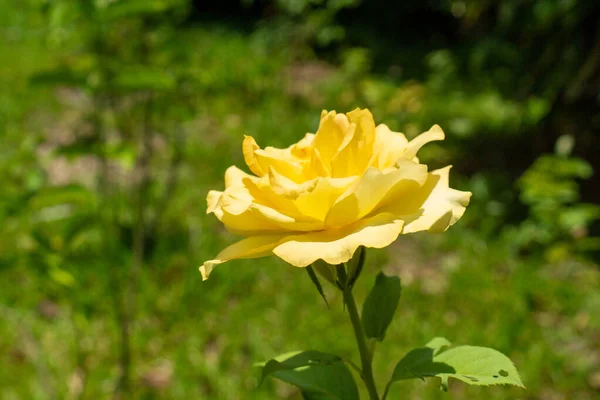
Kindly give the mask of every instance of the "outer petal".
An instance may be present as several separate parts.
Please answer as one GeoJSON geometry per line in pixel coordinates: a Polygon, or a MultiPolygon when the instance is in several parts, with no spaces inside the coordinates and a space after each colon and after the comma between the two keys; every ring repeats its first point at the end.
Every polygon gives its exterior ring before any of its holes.
{"type": "Polygon", "coordinates": [[[270,255],[272,250],[279,242],[283,237],[280,235],[266,235],[262,236],[256,236],[245,239],[242,240],[229,246],[223,250],[212,260],[207,261],[199,268],[204,281],[208,278],[215,265],[217,265],[233,259],[244,259],[264,257],[270,255]]]}
{"type": "Polygon", "coordinates": [[[224,208],[220,213],[216,210],[215,214],[225,226],[228,231],[243,236],[282,232],[298,232],[319,230],[323,228],[323,222],[314,220],[298,219],[288,216],[268,207],[255,204],[251,204],[247,210],[237,215],[227,212],[224,208]]]}
{"type": "Polygon", "coordinates": [[[243,171],[235,166],[231,166],[226,170],[225,175],[225,187],[228,188],[235,185],[241,186],[245,185],[243,184],[244,179],[257,180],[258,178],[243,171]]]}
{"type": "Polygon", "coordinates": [[[383,248],[392,243],[402,231],[403,221],[391,214],[380,214],[371,218],[362,220],[357,223],[340,229],[308,233],[301,235],[289,236],[283,239],[280,244],[273,249],[273,253],[292,265],[299,267],[305,267],[317,260],[321,259],[330,264],[335,265],[345,262],[351,259],[356,249],[360,246],[375,248],[383,248]]]}
{"type": "MultiPolygon", "coordinates": [[[[271,207],[256,203],[254,198],[246,187],[232,186],[225,191],[220,197],[213,211],[216,216],[225,226],[230,232],[244,236],[249,235],[263,234],[271,232],[292,231],[305,231],[318,230],[323,228],[323,223],[310,217],[298,214],[287,215],[271,207]]],[[[214,193],[210,199],[216,196],[214,193]]]]}
{"type": "Polygon", "coordinates": [[[457,222],[463,215],[470,201],[471,192],[466,192],[453,189],[449,187],[449,173],[451,166],[436,170],[431,172],[430,178],[424,188],[426,191],[428,187],[433,186],[430,195],[421,207],[423,211],[422,215],[413,221],[407,222],[403,233],[408,233],[426,230],[433,232],[442,232],[457,222]]]}
{"type": "Polygon", "coordinates": [[[461,218],[470,200],[471,193],[456,190],[449,187],[449,173],[451,166],[430,172],[425,186],[405,199],[400,198],[379,210],[379,212],[389,212],[405,220],[404,233],[409,233],[427,230],[431,232],[442,232],[461,218]]]}
{"type": "Polygon", "coordinates": [[[208,192],[207,199],[207,209],[206,213],[209,214],[214,212],[217,207],[223,193],[223,192],[212,190],[208,192]]]}
{"type": "Polygon", "coordinates": [[[266,172],[260,165],[254,153],[260,148],[257,144],[254,138],[250,136],[245,136],[242,145],[242,150],[245,161],[251,171],[258,176],[263,176],[266,172]]]}
{"type": "Polygon", "coordinates": [[[427,181],[427,166],[403,159],[399,169],[383,173],[375,168],[369,168],[361,178],[340,197],[328,212],[325,222],[328,227],[344,226],[361,218],[372,212],[382,201],[390,191],[398,192],[411,190],[415,191],[427,181]]]}
{"type": "MultiPolygon", "coordinates": [[[[268,173],[270,168],[274,168],[279,173],[296,182],[300,182],[304,181],[302,159],[293,155],[307,150],[308,143],[301,142],[295,145],[285,149],[280,149],[272,147],[260,148],[252,136],[245,136],[242,147],[244,158],[246,163],[252,172],[261,177],[268,173]]],[[[307,163],[309,158],[305,157],[307,163]]]]}
{"type": "Polygon", "coordinates": [[[423,133],[416,137],[408,143],[404,158],[409,159],[413,159],[416,155],[419,150],[426,144],[432,141],[444,140],[445,136],[443,130],[437,125],[433,125],[429,131],[423,133]]]}

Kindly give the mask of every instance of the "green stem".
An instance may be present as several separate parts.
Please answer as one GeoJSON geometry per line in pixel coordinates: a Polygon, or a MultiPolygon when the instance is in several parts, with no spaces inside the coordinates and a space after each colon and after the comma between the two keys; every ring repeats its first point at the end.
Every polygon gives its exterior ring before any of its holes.
{"type": "Polygon", "coordinates": [[[374,380],[372,366],[372,358],[369,352],[365,335],[362,326],[355,301],[352,293],[352,289],[346,286],[343,291],[344,301],[348,308],[349,315],[353,326],[355,335],[359,350],[362,366],[362,378],[368,390],[370,400],[379,400],[379,398],[374,380]]]}

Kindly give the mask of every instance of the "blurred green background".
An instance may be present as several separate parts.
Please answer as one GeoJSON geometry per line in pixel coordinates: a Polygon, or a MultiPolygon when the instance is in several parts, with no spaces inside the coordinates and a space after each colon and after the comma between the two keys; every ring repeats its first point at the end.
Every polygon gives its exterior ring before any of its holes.
{"type": "Polygon", "coordinates": [[[499,387],[475,388],[454,382],[448,395],[440,392],[435,381],[396,384],[390,399],[597,399],[600,395],[600,180],[592,172],[600,170],[600,3],[586,0],[439,1],[337,0],[7,0],[0,2],[0,399],[300,399],[295,388],[269,380],[259,389],[253,363],[288,351],[313,348],[358,357],[339,293],[326,288],[332,308],[328,310],[305,273],[274,258],[232,262],[219,267],[208,282],[202,283],[197,267],[235,239],[205,212],[207,190],[222,188],[224,169],[233,164],[242,166],[241,140],[246,133],[263,145],[286,146],[317,129],[321,108],[349,111],[357,106],[370,108],[377,120],[412,137],[437,123],[447,132],[446,142],[429,144],[419,155],[433,168],[453,164],[453,187],[474,192],[465,217],[445,234],[405,236],[388,249],[369,253],[368,266],[355,291],[361,303],[379,268],[401,276],[404,290],[397,317],[375,359],[376,379],[383,386],[401,355],[439,335],[456,343],[491,346],[509,355],[517,364],[528,390],[499,387]]]}

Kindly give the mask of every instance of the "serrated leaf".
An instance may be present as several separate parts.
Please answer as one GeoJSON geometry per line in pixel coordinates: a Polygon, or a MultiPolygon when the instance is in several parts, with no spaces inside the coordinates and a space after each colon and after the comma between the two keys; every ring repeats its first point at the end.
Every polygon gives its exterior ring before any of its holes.
{"type": "Polygon", "coordinates": [[[524,387],[516,368],[510,359],[503,354],[496,350],[489,348],[473,346],[461,346],[446,351],[434,357],[434,361],[451,366],[456,371],[453,373],[445,373],[436,375],[441,377],[443,387],[447,385],[448,378],[454,378],[472,385],[485,385],[506,384],[524,387]]]}
{"type": "Polygon", "coordinates": [[[472,385],[486,386],[500,384],[506,384],[524,387],[515,366],[510,359],[498,351],[490,348],[471,346],[461,346],[444,351],[441,349],[450,344],[444,338],[437,338],[430,342],[426,347],[412,350],[396,365],[388,386],[395,382],[408,379],[432,377],[440,377],[442,389],[446,390],[449,378],[453,378],[472,385]]]}
{"type": "Polygon", "coordinates": [[[396,277],[389,277],[380,272],[376,278],[375,284],[368,295],[363,305],[362,318],[362,323],[366,337],[381,341],[384,339],[388,327],[392,320],[399,303],[401,292],[400,278],[396,277]]]}
{"type": "Polygon", "coordinates": [[[270,375],[300,388],[305,399],[314,400],[359,400],[358,390],[352,375],[345,364],[339,356],[317,351],[304,351],[284,354],[263,364],[261,382],[270,375]]]}
{"type": "Polygon", "coordinates": [[[451,346],[451,342],[446,339],[447,338],[439,337],[435,337],[435,338],[429,341],[425,346],[427,348],[433,349],[433,354],[435,355],[439,354],[447,347],[451,346]]]}
{"type": "Polygon", "coordinates": [[[433,357],[440,353],[444,348],[450,346],[450,342],[444,338],[438,337],[433,339],[422,348],[413,349],[400,360],[393,371],[392,378],[390,383],[402,380],[418,378],[424,378],[429,371],[432,369],[433,357]]]}

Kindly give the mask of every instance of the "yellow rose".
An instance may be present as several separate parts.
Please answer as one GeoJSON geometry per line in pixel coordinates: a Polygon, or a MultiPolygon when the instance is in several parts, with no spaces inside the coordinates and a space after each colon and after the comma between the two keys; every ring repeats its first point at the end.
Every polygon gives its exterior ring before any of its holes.
{"type": "Polygon", "coordinates": [[[444,140],[444,132],[436,125],[409,142],[402,133],[393,132],[383,123],[376,127],[370,110],[357,109],[346,114],[323,111],[317,134],[308,134],[296,144],[284,149],[269,147],[261,149],[252,137],[246,136],[243,142],[243,154],[247,165],[254,175],[246,173],[234,166],[228,168],[225,174],[225,191],[209,191],[207,213],[214,213],[230,232],[246,237],[221,251],[215,259],[206,262],[199,268],[205,280],[215,265],[234,259],[263,257],[274,254],[294,266],[305,267],[320,259],[333,265],[349,261],[359,246],[382,248],[388,246],[400,235],[419,231],[442,232],[461,218],[472,194],[449,188],[449,166],[429,173],[426,165],[419,163],[416,154],[423,145],[431,141],[444,140]]]}

